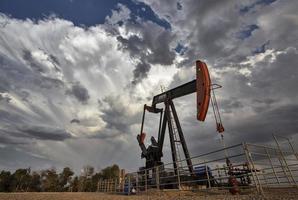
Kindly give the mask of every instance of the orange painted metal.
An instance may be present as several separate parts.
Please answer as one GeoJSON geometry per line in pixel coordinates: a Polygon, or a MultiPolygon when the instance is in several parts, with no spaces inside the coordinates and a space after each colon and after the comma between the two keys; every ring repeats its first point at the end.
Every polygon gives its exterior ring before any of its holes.
{"type": "Polygon", "coordinates": [[[143,145],[144,144],[144,140],[146,136],[146,133],[142,132],[140,135],[140,141],[143,145]]]}
{"type": "Polygon", "coordinates": [[[199,60],[197,60],[196,63],[196,80],[197,100],[197,119],[200,121],[204,121],[206,117],[207,112],[209,107],[210,98],[211,82],[209,72],[206,63],[203,62],[199,60]]]}
{"type": "Polygon", "coordinates": [[[220,133],[224,132],[225,129],[224,128],[221,122],[217,123],[217,131],[220,133]]]}

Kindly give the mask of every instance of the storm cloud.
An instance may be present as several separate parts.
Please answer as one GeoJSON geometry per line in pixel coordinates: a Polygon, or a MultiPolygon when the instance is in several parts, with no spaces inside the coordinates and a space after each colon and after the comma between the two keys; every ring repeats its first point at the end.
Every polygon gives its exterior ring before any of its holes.
{"type": "Polygon", "coordinates": [[[71,134],[62,129],[55,128],[51,127],[39,126],[35,126],[27,127],[29,126],[25,126],[20,128],[19,129],[20,132],[24,132],[28,137],[43,140],[53,140],[62,141],[66,139],[71,138],[71,134]]]}
{"type": "MultiPolygon", "coordinates": [[[[122,18],[117,20],[113,19],[113,23],[122,22],[122,26],[126,28],[125,29],[126,34],[122,34],[118,32],[114,33],[121,45],[119,45],[121,49],[128,51],[131,57],[137,61],[134,71],[134,77],[132,81],[133,85],[139,83],[142,79],[146,78],[151,68],[151,65],[158,64],[165,66],[172,65],[174,61],[176,56],[175,51],[171,43],[175,40],[175,35],[170,30],[160,26],[158,24],[148,21],[144,21],[140,19],[133,21],[128,18],[124,19],[122,18]]],[[[120,7],[119,13],[125,12],[125,7],[120,7]]],[[[111,24],[111,18],[107,18],[107,22],[111,24]]]]}
{"type": "MultiPolygon", "coordinates": [[[[226,146],[242,142],[270,143],[272,139],[271,133],[281,134],[288,137],[297,138],[297,123],[298,95],[296,86],[298,78],[297,64],[298,52],[297,38],[298,32],[297,11],[298,5],[297,1],[263,1],[255,0],[235,1],[197,1],[193,0],[179,1],[140,0],[135,2],[137,8],[119,4],[103,19],[104,23],[90,26],[78,26],[71,21],[55,16],[36,20],[30,19],[18,19],[4,14],[0,15],[1,32],[0,43],[0,167],[12,169],[17,165],[24,167],[32,166],[45,167],[69,165],[77,171],[86,163],[98,167],[118,162],[120,166],[129,170],[135,170],[142,165],[136,135],[140,130],[140,126],[143,104],[150,104],[153,96],[161,92],[159,88],[169,89],[195,79],[194,60],[201,59],[207,63],[211,76],[212,82],[220,84],[223,88],[215,91],[225,129],[226,146]],[[143,16],[135,14],[147,11],[143,16]]],[[[210,107],[205,123],[196,121],[196,113],[195,94],[174,100],[191,156],[221,147],[210,107]]],[[[148,137],[155,136],[157,123],[149,116],[145,126],[148,137]]],[[[166,137],[164,156],[168,157],[170,148],[166,137]]]]}
{"type": "Polygon", "coordinates": [[[71,85],[71,89],[67,90],[65,94],[72,95],[80,102],[84,104],[84,103],[88,103],[87,102],[90,97],[88,91],[88,90],[78,83],[71,85]]]}

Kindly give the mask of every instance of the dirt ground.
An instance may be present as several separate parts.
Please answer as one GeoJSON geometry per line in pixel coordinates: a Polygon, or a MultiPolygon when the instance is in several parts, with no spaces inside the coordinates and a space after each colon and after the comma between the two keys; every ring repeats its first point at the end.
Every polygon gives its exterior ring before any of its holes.
{"type": "Polygon", "coordinates": [[[293,190],[277,190],[269,191],[265,192],[265,197],[253,194],[232,195],[228,193],[222,194],[214,193],[182,192],[153,192],[145,193],[137,195],[129,195],[131,196],[117,194],[95,193],[40,193],[0,193],[0,200],[165,200],[194,200],[199,199],[216,200],[218,199],[233,200],[268,199],[277,199],[275,200],[284,199],[298,199],[298,189],[296,188],[293,190]]]}

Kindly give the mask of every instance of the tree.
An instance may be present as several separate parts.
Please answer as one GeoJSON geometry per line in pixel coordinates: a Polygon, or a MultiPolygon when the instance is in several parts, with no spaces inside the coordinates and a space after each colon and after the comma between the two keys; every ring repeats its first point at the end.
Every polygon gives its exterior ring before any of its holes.
{"type": "Polygon", "coordinates": [[[41,173],[42,181],[42,191],[51,192],[55,192],[60,191],[59,184],[59,179],[58,174],[57,174],[55,169],[49,169],[47,170],[46,170],[41,173]]]}
{"type": "Polygon", "coordinates": [[[94,167],[90,166],[91,165],[87,165],[83,167],[83,169],[82,176],[89,177],[91,177],[93,175],[94,171],[94,167]]]}
{"type": "Polygon", "coordinates": [[[13,189],[11,187],[12,181],[12,177],[10,172],[8,171],[3,171],[5,170],[1,171],[0,176],[0,192],[9,192],[13,189]]]}
{"type": "Polygon", "coordinates": [[[100,172],[97,173],[92,176],[92,187],[91,185],[92,191],[96,192],[94,191],[97,191],[97,185],[99,180],[103,178],[102,173],[100,172]]]}
{"type": "Polygon", "coordinates": [[[59,175],[59,184],[61,191],[68,191],[69,189],[71,179],[74,173],[69,167],[65,167],[61,173],[59,175]]]}
{"type": "Polygon", "coordinates": [[[41,177],[39,173],[35,172],[33,172],[31,176],[31,180],[29,186],[29,190],[32,192],[40,192],[41,190],[41,177]]]}
{"type": "Polygon", "coordinates": [[[102,170],[102,175],[104,179],[118,178],[120,170],[118,165],[114,164],[114,165],[107,167],[102,170]]]}
{"type": "Polygon", "coordinates": [[[15,191],[17,192],[28,191],[29,187],[31,181],[30,168],[26,169],[18,169],[14,172],[13,177],[14,192],[15,191]]]}
{"type": "Polygon", "coordinates": [[[86,185],[87,177],[85,176],[80,176],[78,180],[78,184],[79,182],[78,187],[78,191],[81,192],[85,192],[86,190],[86,185]]]}
{"type": "Polygon", "coordinates": [[[75,176],[71,182],[71,184],[70,182],[71,192],[78,192],[79,190],[79,180],[77,176],[75,176]]]}

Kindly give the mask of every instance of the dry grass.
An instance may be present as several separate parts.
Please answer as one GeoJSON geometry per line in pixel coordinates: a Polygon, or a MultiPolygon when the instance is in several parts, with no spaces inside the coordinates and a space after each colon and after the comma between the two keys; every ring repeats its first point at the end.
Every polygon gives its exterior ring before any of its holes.
{"type": "Polygon", "coordinates": [[[125,195],[121,195],[101,193],[45,193],[47,192],[41,193],[0,193],[0,200],[129,200],[127,199],[136,200],[184,200],[192,200],[201,199],[214,200],[219,199],[234,200],[267,199],[277,199],[275,200],[284,199],[298,199],[298,189],[296,188],[290,190],[286,189],[270,191],[266,192],[266,198],[254,194],[232,195],[228,193],[221,194],[217,193],[195,192],[186,192],[170,191],[162,192],[152,191],[138,195],[131,195],[129,196],[125,195]]]}

